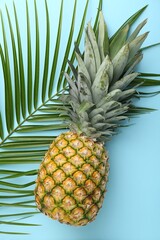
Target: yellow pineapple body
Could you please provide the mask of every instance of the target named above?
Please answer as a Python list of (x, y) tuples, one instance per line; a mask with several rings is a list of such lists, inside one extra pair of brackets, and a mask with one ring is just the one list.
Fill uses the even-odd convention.
[(108, 178), (108, 174), (109, 166), (107, 153), (102, 143), (95, 142), (91, 139), (85, 136), (78, 135), (77, 133), (72, 132), (68, 132), (62, 134), (53, 141), (40, 166), (38, 177), (36, 182), (35, 195), (37, 206), (42, 212), (50, 217), (63, 223), (79, 226), (85, 225), (90, 222), (93, 221), (102, 205), (106, 189), (106, 185)]

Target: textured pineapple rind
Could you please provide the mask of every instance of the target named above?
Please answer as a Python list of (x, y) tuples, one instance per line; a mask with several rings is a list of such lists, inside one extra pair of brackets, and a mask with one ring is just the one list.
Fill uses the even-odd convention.
[(77, 133), (72, 132), (68, 132), (62, 134), (54, 140), (44, 158), (40, 166), (38, 176), (36, 181), (35, 196), (36, 203), (39, 210), (51, 218), (70, 225), (81, 226), (85, 225), (94, 220), (99, 210), (102, 206), (106, 189), (106, 184), (108, 180), (108, 170), (109, 172), (108, 155), (102, 143), (95, 142), (91, 139), (85, 136), (78, 135)]

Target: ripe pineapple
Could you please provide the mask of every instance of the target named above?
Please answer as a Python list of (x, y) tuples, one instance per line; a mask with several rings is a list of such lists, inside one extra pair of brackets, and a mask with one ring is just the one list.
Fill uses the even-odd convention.
[(37, 181), (37, 186), (35, 192), (37, 205), (40, 210), (52, 218), (67, 223), (74, 225), (84, 225), (93, 220), (102, 204), (104, 196), (106, 185), (108, 169), (108, 157), (102, 143), (95, 142), (89, 137), (78, 134), (75, 132), (68, 132), (62, 134), (58, 137), (55, 140), (51, 145), (49, 150), (46, 154), (39, 171), (39, 175)]
[(71, 118), (68, 124), (70, 131), (62, 134), (54, 140), (46, 154), (40, 166), (38, 176), (36, 181), (35, 198), (38, 208), (46, 215), (61, 222), (77, 226), (85, 225), (94, 220), (103, 203), (108, 177), (109, 168), (107, 151), (105, 150), (104, 143), (109, 140), (123, 120), (128, 118), (126, 113), (130, 110), (131, 100), (136, 95), (136, 90), (132, 83), (139, 74), (134, 71), (135, 66), (142, 60), (142, 54), (140, 48), (148, 33), (137, 36), (139, 32), (146, 22), (144, 20), (128, 38), (129, 25), (125, 25), (117, 37), (121, 41), (117, 43), (108, 39), (107, 29), (102, 12), (100, 12), (99, 19), (98, 34), (97, 38), (89, 22), (85, 33), (85, 45), (84, 54), (82, 55), (77, 47), (76, 54), (78, 65), (77, 69), (69, 62), (73, 76), (70, 76), (66, 73), (64, 74), (69, 86), (69, 93), (62, 94), (61, 99), (66, 107), (66, 114)]

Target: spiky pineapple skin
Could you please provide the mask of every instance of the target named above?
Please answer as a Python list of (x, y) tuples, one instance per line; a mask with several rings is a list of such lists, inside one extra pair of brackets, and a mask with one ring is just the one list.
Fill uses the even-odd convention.
[(46, 154), (40, 166), (37, 179), (36, 181), (35, 196), (36, 203), (39, 210), (53, 219), (60, 221), (60, 222), (76, 226), (83, 226), (94, 220), (99, 210), (102, 206), (106, 189), (106, 185), (108, 178), (109, 165), (108, 160), (108, 155), (102, 143), (98, 143), (87, 137), (79, 135), (73, 132), (68, 132), (62, 134), (54, 140)]

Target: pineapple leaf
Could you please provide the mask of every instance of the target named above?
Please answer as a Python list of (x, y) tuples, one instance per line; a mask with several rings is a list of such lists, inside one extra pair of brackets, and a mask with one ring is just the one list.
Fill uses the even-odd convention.
[(101, 57), (101, 61), (103, 61), (106, 55), (109, 54), (109, 39), (108, 35), (107, 26), (106, 26), (104, 18), (102, 12), (100, 12), (99, 20), (98, 37), (98, 45)]
[(137, 37), (132, 41), (129, 43), (130, 54), (129, 55), (129, 60), (133, 58), (131, 57), (134, 57), (137, 52), (140, 48), (143, 43), (147, 37), (148, 36), (148, 32), (145, 33)]
[(127, 74), (129, 75), (125, 76), (119, 80), (113, 85), (111, 86), (110, 90), (112, 91), (117, 89), (124, 90), (136, 77), (140, 74), (136, 73), (131, 73), (133, 74)]
[(144, 20), (144, 21), (140, 23), (137, 27), (129, 37), (127, 40), (127, 44), (128, 43), (134, 40), (137, 36), (140, 31), (144, 26), (147, 22), (147, 19)]
[(83, 77), (87, 80), (87, 85), (90, 86), (91, 86), (91, 81), (90, 76), (86, 67), (83, 61), (80, 56), (76, 53), (76, 57), (78, 62), (79, 67), (78, 68), (78, 72), (81, 76), (82, 73)]
[(96, 72), (98, 70), (101, 63), (100, 55), (98, 46), (95, 34), (91, 26), (90, 21), (88, 24), (87, 31), (88, 37), (90, 41), (94, 56), (96, 68)]
[(108, 55), (103, 61), (97, 72), (95, 79), (92, 86), (92, 90), (93, 96), (95, 103), (98, 103), (101, 98), (108, 90), (110, 80), (109, 78), (108, 71), (109, 73), (108, 69), (110, 68), (110, 63), (108, 57)]
[(129, 55), (129, 48), (128, 44), (126, 45), (124, 45), (116, 55), (113, 59), (112, 64), (113, 62), (114, 73), (112, 82), (114, 83), (121, 75), (127, 63)]
[(125, 74), (123, 75), (125, 76), (130, 73), (132, 73), (137, 64), (142, 60), (143, 56), (141, 52), (139, 52), (129, 61), (124, 70)]
[(94, 52), (92, 47), (91, 42), (89, 39), (87, 31), (86, 30), (85, 39), (85, 45), (84, 60), (84, 65), (85, 65), (92, 80), (93, 83), (96, 73), (96, 63), (94, 55)]

